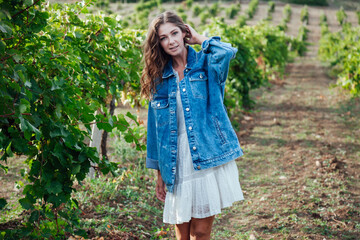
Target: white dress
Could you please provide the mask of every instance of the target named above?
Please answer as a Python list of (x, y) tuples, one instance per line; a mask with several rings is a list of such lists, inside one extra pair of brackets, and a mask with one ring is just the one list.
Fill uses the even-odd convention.
[(191, 218), (204, 218), (221, 213), (221, 209), (232, 205), (233, 203), (244, 199), (240, 184), (237, 166), (234, 160), (222, 165), (213, 168), (197, 171), (194, 170), (186, 130), (184, 116), (179, 88), (179, 78), (176, 73), (178, 82), (177, 93), (177, 116), (178, 138), (177, 148), (178, 146), (175, 184), (173, 193), (167, 192), (164, 206), (163, 219), (164, 223), (179, 224), (186, 222), (190, 222)]

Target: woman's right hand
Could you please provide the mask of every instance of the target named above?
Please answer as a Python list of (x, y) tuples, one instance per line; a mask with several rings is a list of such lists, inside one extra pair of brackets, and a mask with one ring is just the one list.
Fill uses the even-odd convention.
[(208, 39), (208, 38), (196, 32), (197, 31), (188, 24), (185, 24), (185, 25), (187, 29), (187, 33), (185, 37), (185, 39), (186, 43), (191, 45), (196, 44), (197, 44), (201, 45), (204, 40)]
[(166, 194), (166, 189), (165, 184), (162, 178), (159, 170), (158, 169), (158, 174), (156, 186), (156, 196), (160, 201), (165, 202)]

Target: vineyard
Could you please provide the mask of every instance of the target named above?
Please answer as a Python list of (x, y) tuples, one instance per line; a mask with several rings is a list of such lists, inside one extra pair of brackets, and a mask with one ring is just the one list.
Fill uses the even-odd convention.
[[(345, 9), (336, 5), (326, 6), (327, 1), (308, 1), (309, 5), (299, 4), (302, 0), (282, 1), (193, 2), (193, 0), (166, 2), (155, 0), (137, 2), (112, 0), (59, 2), (39, 0), (0, 1), (0, 102), (0, 144), (1, 148), (0, 173), (0, 239), (174, 239), (173, 227), (162, 222), (162, 203), (155, 198), (155, 173), (145, 168), (146, 146), (146, 117), (148, 101), (140, 96), (141, 48), (149, 21), (163, 10), (173, 10), (198, 31), (209, 36), (218, 36), (238, 49), (236, 57), (232, 60), (225, 88), (225, 106), (246, 155), (237, 161), (245, 199), (216, 217), (212, 239), (359, 239), (360, 225), (359, 181), (360, 151), (360, 40), (360, 4), (355, 8), (356, 1), (346, 1)], [(91, 145), (95, 127), (99, 129), (101, 144), (97, 149)], [(95, 179), (88, 175), (92, 166), (95, 170)]]

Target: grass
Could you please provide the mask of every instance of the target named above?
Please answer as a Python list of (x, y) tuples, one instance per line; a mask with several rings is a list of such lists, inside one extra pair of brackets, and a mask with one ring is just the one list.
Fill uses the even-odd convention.
[(169, 227), (162, 223), (162, 204), (155, 199), (154, 191), (154, 175), (152, 171), (145, 169), (140, 169), (134, 165), (122, 170), (121, 174), (117, 177), (104, 176), (94, 179), (87, 179), (73, 196), (79, 200), (82, 213), (82, 226), (86, 229), (94, 229), (94, 235), (100, 235), (104, 232), (114, 232), (119, 231), (123, 232), (134, 233), (142, 239), (155, 238), (154, 233), (160, 229)]

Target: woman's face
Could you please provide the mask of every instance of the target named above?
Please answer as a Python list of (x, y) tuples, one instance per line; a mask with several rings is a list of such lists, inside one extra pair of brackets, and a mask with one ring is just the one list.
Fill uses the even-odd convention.
[(158, 33), (159, 38), (161, 46), (167, 54), (168, 54), (173, 57), (175, 56), (179, 56), (185, 49), (184, 42), (184, 40), (186, 33), (181, 31), (181, 29), (174, 24), (172, 23), (164, 23), (159, 26)]

